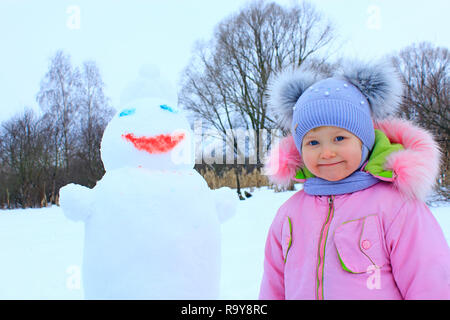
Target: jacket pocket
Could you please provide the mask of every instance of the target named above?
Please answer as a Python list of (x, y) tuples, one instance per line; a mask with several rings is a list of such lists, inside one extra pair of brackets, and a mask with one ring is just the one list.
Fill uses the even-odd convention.
[(291, 248), (292, 242), (292, 223), (290, 218), (288, 217), (287, 216), (283, 224), (282, 231), (282, 247), (283, 259), (284, 263), (286, 263), (289, 250)]
[(388, 260), (384, 245), (381, 229), (377, 215), (369, 215), (359, 219), (345, 222), (336, 229), (334, 235), (334, 242), (336, 247), (339, 260), (344, 270), (353, 273), (364, 273), (374, 267), (381, 268)]

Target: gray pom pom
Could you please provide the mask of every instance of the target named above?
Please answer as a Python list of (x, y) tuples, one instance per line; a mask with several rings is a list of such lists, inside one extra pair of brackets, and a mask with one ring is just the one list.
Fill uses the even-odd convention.
[(269, 84), (268, 91), (269, 98), (268, 103), (269, 112), (274, 115), (283, 129), (287, 131), (291, 130), (293, 114), (293, 109), (298, 99), (308, 87), (309, 87), (318, 80), (316, 75), (310, 71), (300, 68), (293, 70), (287, 70), (281, 73)]
[(380, 120), (388, 117), (396, 112), (400, 104), (403, 91), (403, 85), (397, 73), (392, 64), (387, 61), (383, 61), (372, 64), (367, 64), (359, 62), (353, 62), (344, 67), (340, 76), (358, 88), (365, 96), (369, 102), (372, 114), (373, 120)]

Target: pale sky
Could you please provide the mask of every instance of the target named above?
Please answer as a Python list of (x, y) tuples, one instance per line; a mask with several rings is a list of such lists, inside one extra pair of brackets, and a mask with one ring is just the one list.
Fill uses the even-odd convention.
[[(133, 87), (159, 73), (160, 77), (155, 79), (176, 89), (181, 73), (189, 61), (194, 43), (198, 40), (209, 40), (215, 27), (220, 21), (246, 4), (246, 0), (76, 0), (0, 0), (0, 123), (27, 106), (38, 109), (35, 99), (41, 80), (48, 69), (49, 60), (59, 48), (71, 55), (73, 65), (80, 65), (87, 60), (95, 60), (100, 69), (106, 87), (105, 92), (116, 108), (120, 108), (125, 98), (133, 92)], [(312, 2), (321, 13), (335, 25), (338, 39), (343, 44), (339, 53), (343, 56), (367, 59), (380, 57), (421, 41), (427, 41), (439, 46), (450, 47), (450, 23), (448, 17), (450, 10), (450, 0), (313, 0)], [(292, 0), (276, 0), (283, 5), (289, 5)]]

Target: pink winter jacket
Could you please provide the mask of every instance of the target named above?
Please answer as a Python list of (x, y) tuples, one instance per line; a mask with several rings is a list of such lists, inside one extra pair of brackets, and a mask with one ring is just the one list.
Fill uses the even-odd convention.
[[(260, 290), (260, 299), (450, 299), (450, 252), (442, 230), (423, 200), (432, 187), (439, 170), (439, 151), (430, 134), (406, 121), (395, 119), (378, 124), (378, 129), (384, 132), (391, 142), (402, 144), (405, 149), (391, 154), (386, 159), (384, 167), (393, 171), (394, 177), (378, 183), (370, 188), (349, 194), (334, 196), (311, 196), (302, 191), (297, 192), (280, 207), (269, 230), (265, 249), (264, 272)], [(302, 165), (300, 157), (295, 147), (292, 137), (286, 137), (273, 151), (267, 167), (277, 166), (277, 173), (271, 176), (272, 181), (285, 184), (294, 177), (296, 169)]]

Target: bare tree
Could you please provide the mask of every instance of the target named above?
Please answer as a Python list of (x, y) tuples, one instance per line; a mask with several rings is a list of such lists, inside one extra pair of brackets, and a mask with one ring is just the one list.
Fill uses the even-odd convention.
[(2, 124), (0, 149), (1, 151), (2, 174), (5, 184), (2, 184), (1, 189), (2, 194), (6, 195), (5, 200), (8, 207), (31, 207), (45, 198), (44, 179), (45, 181), (45, 168), (46, 164), (43, 155), (45, 152), (45, 142), (46, 138), (40, 128), (39, 119), (31, 109), (27, 109), (21, 114), (16, 116)]
[(419, 123), (433, 132), (437, 139), (443, 153), (443, 163), (440, 182), (440, 186), (448, 186), (450, 181), (448, 176), (449, 168), (450, 108), (450, 55), (448, 49), (443, 47), (436, 47), (429, 43), (423, 42), (424, 43), (414, 44), (402, 50), (397, 57), (394, 58), (394, 62), (400, 72), (406, 86), (403, 103), (401, 108), (400, 115), (406, 118), (411, 119)]
[(80, 77), (80, 89), (78, 94), (79, 100), (78, 112), (79, 116), (77, 117), (78, 123), (77, 140), (77, 153), (76, 151), (77, 164), (73, 171), (72, 176), (74, 178), (78, 177), (77, 182), (84, 185), (92, 187), (104, 175), (104, 170), (100, 154), (100, 145), (104, 129), (114, 114), (115, 110), (110, 107), (110, 103), (104, 94), (104, 84), (97, 66), (94, 61), (86, 61), (83, 65)]
[[(214, 128), (223, 136), (231, 137), (229, 142), (236, 154), (241, 153), (233, 129), (239, 128), (250, 129), (254, 134), (257, 167), (261, 164), (259, 143), (262, 129), (273, 129), (277, 123), (267, 111), (266, 88), (272, 76), (281, 69), (299, 66), (309, 60), (317, 59), (319, 51), (333, 42), (333, 29), (330, 23), (324, 20), (311, 4), (305, 2), (286, 8), (274, 3), (268, 3), (264, 1), (256, 1), (219, 23), (215, 30), (212, 40), (205, 43), (198, 43), (191, 61), (184, 72), (179, 102), (194, 115), (194, 119), (201, 119), (206, 127)], [(236, 173), (237, 183), (239, 178)]]
[(48, 137), (52, 142), (52, 146), (51, 150), (52, 154), (53, 169), (51, 174), (52, 178), (52, 200), (55, 201), (60, 186), (67, 183), (70, 172), (70, 160), (74, 152), (75, 138), (73, 130), (79, 104), (80, 73), (78, 69), (73, 67), (70, 61), (70, 56), (61, 51), (57, 51), (51, 60), (48, 71), (41, 82), (39, 91), (36, 97), (38, 103), (44, 113), (43, 120), (49, 129), (50, 136)]
[(54, 144), (54, 165), (55, 171), (63, 165), (67, 176), (70, 169), (70, 160), (73, 150), (73, 144), (74, 136), (72, 130), (79, 104), (79, 99), (78, 92), (80, 85), (80, 73), (78, 69), (71, 66), (70, 57), (59, 50), (51, 60), (48, 71), (41, 82), (39, 91), (36, 98), (48, 121), (54, 124), (53, 136), (51, 138)]

